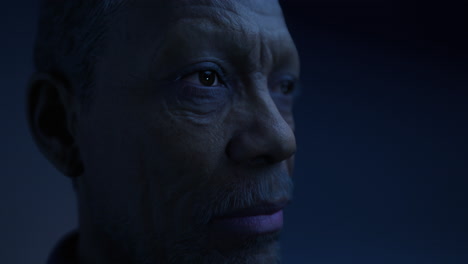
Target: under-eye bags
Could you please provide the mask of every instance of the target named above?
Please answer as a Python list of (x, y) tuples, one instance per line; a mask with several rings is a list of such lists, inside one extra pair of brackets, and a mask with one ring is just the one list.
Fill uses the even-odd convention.
[(210, 62), (206, 62), (194, 65), (185, 70), (176, 78), (175, 83), (176, 97), (178, 104), (184, 108), (191, 109), (198, 113), (208, 113), (217, 110), (225, 103), (229, 96), (229, 90), (223, 77), (223, 72), (217, 64)]
[(197, 101), (201, 103), (203, 102), (207, 102), (214, 100), (222, 100), (227, 94), (227, 88), (223, 87), (210, 87), (198, 86), (188, 83), (184, 83), (180, 85), (178, 93), (179, 99), (189, 100), (193, 101)]

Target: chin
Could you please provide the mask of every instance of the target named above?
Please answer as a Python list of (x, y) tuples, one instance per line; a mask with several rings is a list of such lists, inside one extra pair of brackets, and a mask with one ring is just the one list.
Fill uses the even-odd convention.
[(222, 245), (210, 243), (208, 236), (200, 236), (196, 239), (192, 241), (186, 240), (172, 246), (168, 255), (167, 264), (183, 264), (187, 263), (196, 264), (281, 264), (279, 238), (279, 233), (275, 233), (267, 235), (258, 236), (247, 239), (241, 244), (237, 244), (234, 246), (225, 246), (230, 244), (228, 243)]

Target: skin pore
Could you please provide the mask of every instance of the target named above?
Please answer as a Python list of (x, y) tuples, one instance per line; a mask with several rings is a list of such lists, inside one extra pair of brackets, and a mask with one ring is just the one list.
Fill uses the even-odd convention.
[(77, 118), (73, 138), (78, 150), (76, 158), (83, 168), (82, 173), (75, 179), (79, 210), (79, 263), (207, 263), (279, 263), (279, 233), (274, 233), (236, 241), (214, 235), (210, 225), (213, 217), (241, 208), (252, 206), (264, 201), (279, 201), (292, 199), (292, 185), (293, 156), (296, 150), (292, 109), (294, 89), (299, 75), (299, 57), (286, 27), (279, 4), (270, 0), (236, 0), (172, 1), (132, 0), (114, 15), (106, 36), (104, 54), (97, 59), (92, 103), (88, 111)]

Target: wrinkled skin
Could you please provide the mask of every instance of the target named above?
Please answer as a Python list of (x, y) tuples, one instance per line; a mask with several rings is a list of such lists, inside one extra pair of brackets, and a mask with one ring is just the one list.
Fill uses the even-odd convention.
[[(285, 25), (280, 7), (276, 1), (259, 0), (251, 1), (169, 1), (137, 0), (131, 2), (115, 14), (105, 42), (106, 48), (96, 65), (96, 77), (92, 103), (88, 111), (76, 120), (76, 131), (73, 135), (78, 151), (77, 157), (83, 168), (83, 173), (76, 178), (80, 220), (80, 238), (78, 252), (83, 263), (279, 263), (278, 233), (262, 236), (235, 245), (210, 235), (210, 220), (212, 216), (265, 201), (291, 200), (293, 156), (296, 150), (292, 109), (293, 96), (284, 87), (293, 89), (299, 74), (299, 61), (296, 49)], [(213, 83), (208, 85), (199, 79), (200, 72), (210, 71)]]

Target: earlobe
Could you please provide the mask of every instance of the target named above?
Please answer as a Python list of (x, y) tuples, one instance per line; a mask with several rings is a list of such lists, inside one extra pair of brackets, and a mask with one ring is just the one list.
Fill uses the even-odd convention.
[(83, 173), (83, 167), (75, 137), (75, 131), (72, 131), (76, 117), (76, 113), (70, 90), (66, 83), (50, 74), (35, 73), (30, 80), (27, 95), (26, 109), (28, 123), (34, 140), (39, 149), (54, 166), (64, 174), (70, 177), (77, 177)]

